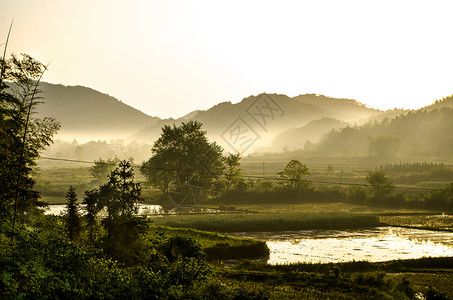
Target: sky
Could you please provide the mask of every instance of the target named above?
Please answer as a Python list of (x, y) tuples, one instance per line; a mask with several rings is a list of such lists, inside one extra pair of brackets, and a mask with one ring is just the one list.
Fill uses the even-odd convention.
[(333, 97), (355, 99), (373, 108), (384, 109), (400, 108), (417, 109), (453, 93), (453, 47), (451, 13), (453, 9), (453, 1), (321, 1), (289, 1), (243, 0), (239, 1), (187, 0), (130, 0), (126, 1), (106, 0), (16, 0), (0, 2), (0, 44), (4, 44), (11, 21), (14, 20), (7, 53), (26, 53), (50, 66), (43, 79), (48, 82), (67, 85), (83, 85), (110, 95), (152, 116), (178, 118), (196, 109), (207, 109), (220, 102), (229, 101), (236, 103), (249, 96), (264, 93), (277, 93), (292, 96), (310, 93), (321, 94)]

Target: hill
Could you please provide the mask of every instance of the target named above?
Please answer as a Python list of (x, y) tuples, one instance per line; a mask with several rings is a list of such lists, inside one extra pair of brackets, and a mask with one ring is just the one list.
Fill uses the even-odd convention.
[(124, 138), (131, 135), (139, 130), (157, 122), (159, 119), (155, 117), (151, 117), (136, 109), (108, 95), (86, 87), (57, 85), (48, 83), (41, 83), (40, 88), (43, 92), (44, 102), (38, 106), (38, 116), (44, 116), (53, 117), (61, 123), (61, 128), (57, 138), (68, 139), (88, 140), (97, 139)]
[[(243, 152), (268, 145), (277, 134), (292, 128), (302, 127), (315, 120), (323, 118), (339, 119), (344, 122), (358, 122), (380, 113), (380, 111), (368, 108), (355, 100), (331, 98), (323, 96), (309, 95), (292, 98), (285, 95), (273, 94), (262, 94), (255, 96), (250, 96), (237, 103), (226, 102), (220, 103), (205, 111), (197, 111), (177, 120), (163, 120), (140, 131), (134, 138), (148, 143), (159, 136), (163, 125), (183, 122), (190, 120), (196, 120), (203, 123), (203, 128), (207, 131), (210, 138), (223, 146), (226, 151), (235, 152)], [(246, 136), (240, 137), (245, 140), (254, 142), (249, 147), (238, 142), (238, 133), (245, 133)], [(333, 104), (330, 109), (328, 103)], [(317, 132), (324, 131), (320, 128)]]
[(289, 151), (299, 149), (303, 149), (306, 143), (309, 141), (313, 143), (318, 142), (322, 135), (327, 133), (333, 129), (337, 129), (345, 127), (350, 123), (331, 118), (322, 118), (317, 120), (311, 121), (306, 125), (302, 127), (289, 129), (277, 135), (272, 142), (269, 148), (271, 148), (270, 151), (283, 151), (281, 150)]
[(305, 103), (315, 105), (329, 112), (333, 115), (338, 119), (353, 122), (358, 122), (361, 120), (367, 119), (381, 113), (381, 111), (368, 107), (364, 104), (352, 99), (345, 99), (328, 97), (323, 95), (311, 94), (304, 95), (300, 95), (293, 98), (295, 100)]
[(424, 109), (429, 110), (441, 108), (446, 107), (453, 107), (453, 95), (452, 95), (436, 101), (430, 105), (423, 108)]
[(398, 116), (391, 119), (387, 118), (380, 122), (376, 121), (370, 122), (361, 126), (348, 127), (338, 130), (333, 130), (322, 139), (312, 150), (319, 154), (332, 155), (344, 154), (353, 155), (369, 155), (379, 157), (396, 157), (400, 158), (423, 157), (435, 156), (436, 157), (450, 157), (453, 153), (451, 145), (453, 145), (453, 107), (445, 107), (434, 109), (422, 109)]
[(371, 118), (378, 118), (383, 112), (369, 108), (359, 102), (349, 99), (340, 99), (311, 94), (293, 97), (277, 94), (262, 94), (245, 98), (238, 103), (226, 102), (220, 103), (207, 110), (195, 110), (178, 119), (161, 119), (149, 116), (110, 96), (86, 87), (78, 86), (67, 86), (44, 83), (40, 86), (46, 101), (39, 106), (38, 116), (51, 116), (60, 121), (62, 126), (57, 138), (71, 141), (75, 139), (82, 142), (92, 140), (128, 139), (151, 144), (158, 138), (164, 125), (172, 125), (191, 120), (201, 121), (210, 139), (218, 142), (227, 152), (249, 152), (264, 147), (268, 147), (275, 138), (273, 149), (280, 151), (286, 146), (300, 149), (307, 140), (317, 141), (321, 135), (334, 128), (344, 127), (346, 123), (353, 124), (361, 123)]

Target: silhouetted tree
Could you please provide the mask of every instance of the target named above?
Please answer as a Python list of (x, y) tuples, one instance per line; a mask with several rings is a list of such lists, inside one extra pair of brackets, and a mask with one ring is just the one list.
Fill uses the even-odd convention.
[(97, 210), (106, 209), (107, 215), (101, 222), (108, 233), (104, 240), (104, 250), (109, 254), (117, 259), (123, 260), (127, 260), (132, 251), (131, 247), (138, 247), (139, 237), (147, 229), (147, 221), (135, 215), (138, 209), (137, 203), (141, 200), (141, 189), (140, 184), (134, 182), (134, 172), (129, 161), (123, 160), (119, 164), (111, 173), (107, 182), (99, 187)]
[(292, 159), (285, 167), (284, 170), (278, 173), (282, 179), (287, 180), (288, 186), (296, 190), (299, 190), (305, 187), (309, 183), (303, 176), (310, 174), (308, 169), (306, 165), (297, 160)]
[(65, 216), (64, 216), (66, 231), (70, 240), (72, 241), (76, 240), (79, 236), (81, 228), (80, 216), (79, 211), (79, 206), (77, 202), (77, 196), (74, 187), (70, 186), (68, 189), (66, 196), (67, 202)]
[(365, 178), (369, 185), (370, 183), (370, 188), (372, 195), (375, 200), (379, 202), (384, 200), (388, 198), (394, 188), (388, 176), (387, 177), (384, 170), (377, 169), (373, 171), (370, 170)]
[[(45, 70), (45, 66), (28, 55), (22, 53), (21, 57), (14, 56), (4, 62), (4, 70), (0, 88), (0, 209), (0, 222), (12, 216), (19, 171), (21, 172), (17, 206), (17, 210), (23, 218), (26, 212), (44, 204), (39, 201), (39, 193), (33, 189), (35, 182), (31, 175), (32, 167), (36, 164), (35, 160), (39, 157), (39, 152), (52, 142), (52, 138), (59, 128), (59, 123), (52, 118), (36, 119), (33, 115), (39, 102), (39, 90), (35, 91), (36, 82)], [(31, 113), (27, 126), (27, 120), (29, 109)], [(22, 164), (20, 165), (22, 149), (23, 148)], [(27, 127), (27, 134), (23, 135)]]
[(209, 142), (206, 131), (201, 130), (202, 124), (196, 121), (190, 121), (179, 126), (163, 126), (160, 138), (156, 140), (151, 150), (153, 155), (148, 161), (143, 163), (141, 171), (147, 178), (149, 182), (160, 189), (165, 193), (171, 188), (182, 194), (188, 193), (183, 187), (189, 186), (193, 186), (201, 190), (207, 191), (216, 179), (220, 177), (223, 168), (222, 155), (222, 148), (214, 142)]
[(85, 192), (85, 196), (83, 202), (85, 205), (86, 213), (84, 217), (86, 221), (86, 225), (88, 230), (88, 236), (90, 244), (94, 246), (96, 227), (97, 229), (97, 215), (99, 211), (98, 207), (99, 197), (99, 189), (93, 189), (93, 190)]
[(225, 181), (225, 185), (226, 191), (228, 191), (232, 188), (235, 188), (240, 181), (241, 177), (242, 170), (240, 167), (240, 160), (241, 158), (239, 153), (237, 154), (233, 154), (229, 153), (225, 158), (225, 169), (224, 173)]

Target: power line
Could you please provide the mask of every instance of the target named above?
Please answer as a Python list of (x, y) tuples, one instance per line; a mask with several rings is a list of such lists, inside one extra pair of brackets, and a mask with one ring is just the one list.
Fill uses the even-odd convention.
[[(48, 160), (80, 163), (91, 164), (102, 164), (115, 166), (118, 164), (106, 162), (100, 162), (90, 161), (71, 159), (61, 158), (45, 157), (41, 156), (40, 159), (44, 159)], [(345, 186), (354, 186), (373, 187), (369, 184), (353, 183), (335, 182), (327, 181), (309, 180), (308, 183), (327, 184)], [(218, 175), (211, 172), (206, 171), (194, 170), (187, 170), (168, 168), (151, 167), (151, 169), (162, 171), (169, 171), (185, 173), (192, 173), (209, 174)], [(252, 175), (240, 175), (241, 178), (258, 179), (266, 179), (278, 181), (288, 181), (288, 179), (279, 177), (268, 176)], [(385, 187), (406, 190), (429, 191), (438, 191), (442, 189), (436, 188), (420, 188), (414, 187), (392, 186), (382, 186)], [(130, 166), (140, 168), (140, 165), (132, 165)]]

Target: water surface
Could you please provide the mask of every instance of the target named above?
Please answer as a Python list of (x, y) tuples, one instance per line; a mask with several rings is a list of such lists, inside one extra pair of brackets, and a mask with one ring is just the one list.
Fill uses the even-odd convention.
[(440, 257), (453, 256), (453, 233), (394, 227), (379, 227), (374, 228), (347, 230), (312, 230), (277, 232), (255, 232), (229, 233), (235, 236), (253, 238), (266, 241), (270, 251), (269, 264), (281, 264), (302, 262), (307, 263), (330, 263), (360, 261), (378, 262), (399, 259), (412, 259), (426, 257)]

